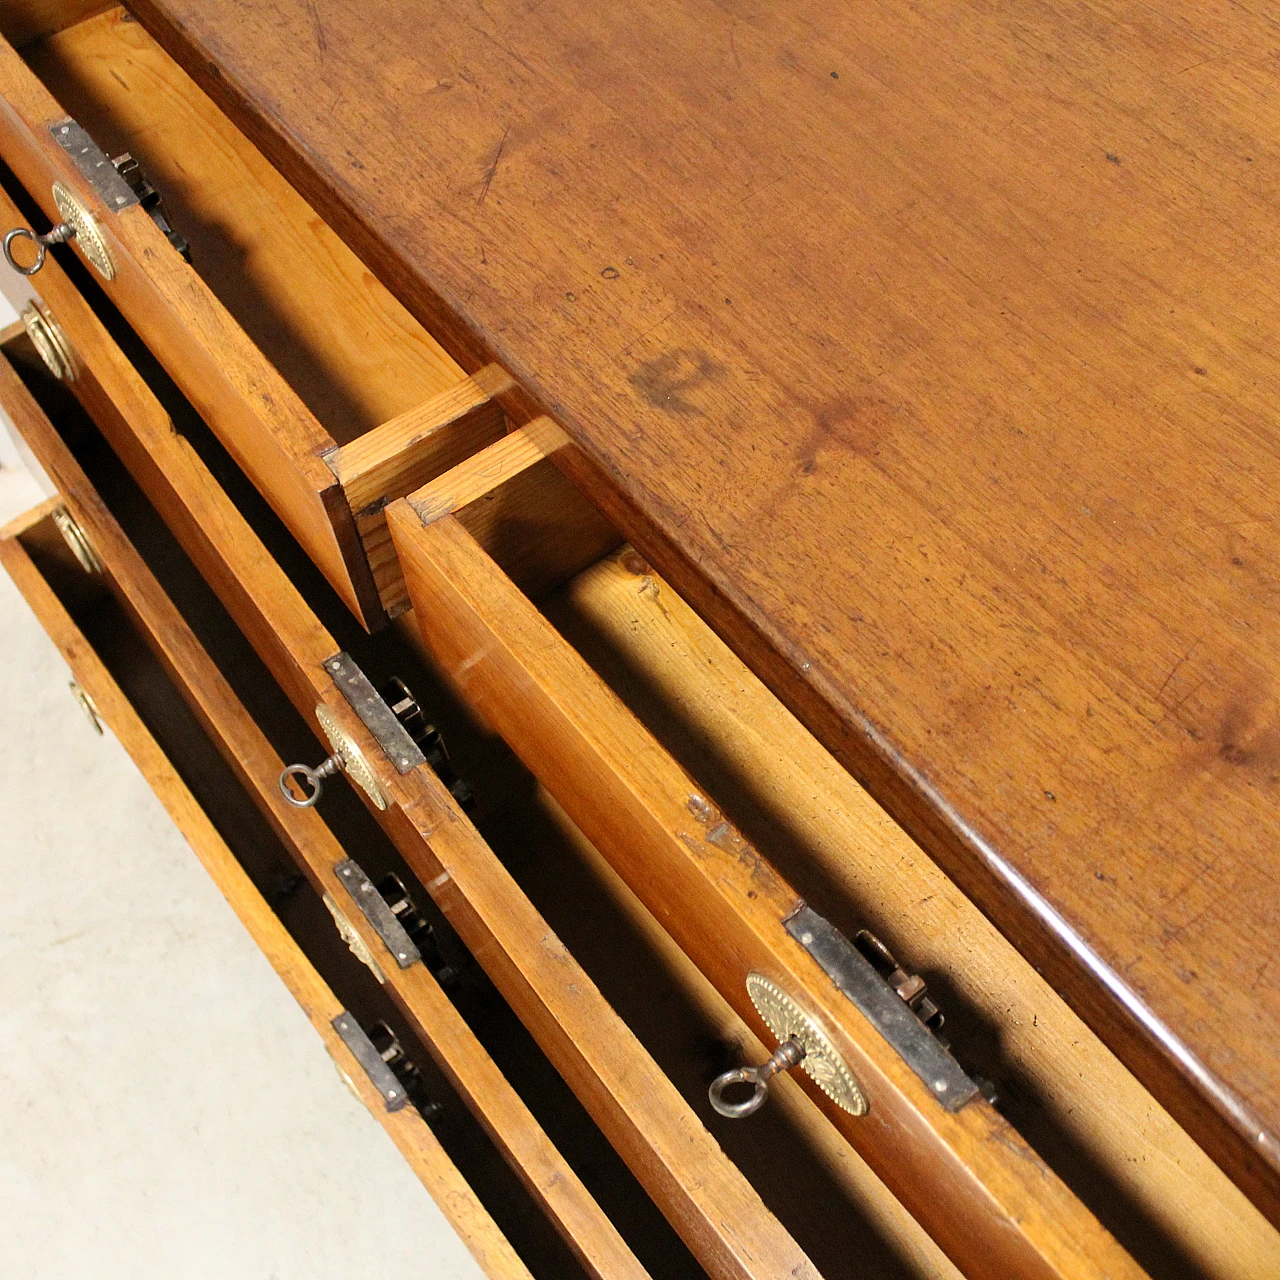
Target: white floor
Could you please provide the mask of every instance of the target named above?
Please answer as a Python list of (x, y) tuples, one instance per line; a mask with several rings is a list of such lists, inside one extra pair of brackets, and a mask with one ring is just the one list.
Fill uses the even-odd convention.
[[(68, 690), (69, 672), (6, 575), (0, 570), (0, 1272), (6, 1280), (377, 1280), (390, 1276), (475, 1280), (481, 1273), (380, 1127), (343, 1086), (313, 1029), (248, 938), (111, 732), (98, 737)], [(26, 473), (0, 466), (0, 525), (43, 497)]]

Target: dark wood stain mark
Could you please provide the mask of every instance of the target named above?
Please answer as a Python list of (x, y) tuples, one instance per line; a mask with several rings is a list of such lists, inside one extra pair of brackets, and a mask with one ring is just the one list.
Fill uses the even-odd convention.
[(837, 397), (817, 404), (806, 400), (799, 401), (812, 420), (812, 427), (796, 446), (796, 461), (799, 474), (807, 476), (817, 472), (822, 454), (836, 452), (871, 458), (878, 456), (884, 437), (896, 414), (896, 408), (885, 400), (872, 397)]
[(1217, 754), (1225, 763), (1242, 768), (1254, 768), (1271, 773), (1280, 766), (1280, 726), (1272, 716), (1264, 720), (1261, 691), (1255, 686), (1246, 693), (1237, 694), (1224, 710), (1219, 729)]
[(640, 366), (629, 378), (630, 384), (650, 406), (681, 416), (699, 415), (702, 411), (686, 398), (690, 392), (723, 376), (725, 370), (704, 352), (696, 349), (674, 349)]

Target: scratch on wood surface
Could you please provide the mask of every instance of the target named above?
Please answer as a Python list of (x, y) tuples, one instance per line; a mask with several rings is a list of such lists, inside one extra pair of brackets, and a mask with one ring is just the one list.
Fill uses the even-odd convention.
[(1175, 663), (1162, 684), (1156, 695), (1156, 701), (1160, 702), (1165, 691), (1178, 671), (1187, 661), (1204, 638), (1200, 636), (1190, 647)]
[(323, 24), (317, 9), (316, 0), (306, 0), (306, 7), (313, 26), (317, 48), (320, 52), (322, 59), (327, 49), (327, 41)]
[(495, 175), (504, 150), (506, 141), (510, 130), (509, 123), (505, 129), (487, 173), (477, 203), (482, 206), (486, 198)]

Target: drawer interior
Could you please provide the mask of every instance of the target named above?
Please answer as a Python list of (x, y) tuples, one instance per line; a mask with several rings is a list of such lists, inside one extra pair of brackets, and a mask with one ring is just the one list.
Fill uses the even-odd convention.
[[(4, 93), (26, 103), (5, 140), (5, 157), (47, 215), (51, 180), (65, 161), (46, 135), (50, 122), (68, 112), (109, 157), (131, 156), (162, 200), (160, 228), (130, 206), (103, 225), (116, 246), (118, 274), (105, 288), (126, 314), (368, 628), (380, 626), (405, 603), (395, 560), (388, 548), (381, 505), (503, 434), (507, 418), (498, 398), (512, 389), (511, 379), (494, 365), (465, 372), (126, 10), (113, 6), (28, 42), (4, 73)], [(162, 231), (190, 254), (194, 277)], [(66, 265), (79, 259), (66, 247), (53, 255)], [(26, 203), (22, 213), (35, 223), (43, 216)]]
[[(352, 955), (335, 928), (328, 910), (248, 796), (149, 646), (107, 575), (89, 575), (75, 560), (50, 515), (20, 534), (18, 541), (200, 804), (251, 880), (339, 1001), (381, 1045), (385, 1042), (375, 1028), (387, 1027), (407, 1053), (407, 1061), (396, 1063), (396, 1072), (414, 1105), (511, 1244), (536, 1276), (585, 1275), (460, 1099), (369, 970)], [(502, 1021), (498, 1007), (455, 941), (447, 945), (449, 962), (458, 974), (459, 997), (481, 1024)], [(504, 1026), (490, 1034), (503, 1041), (519, 1030)], [(514, 1058), (523, 1063), (526, 1046), (520, 1045)], [(553, 1096), (547, 1105), (557, 1108), (564, 1100)]]
[(337, 444), (344, 444), (461, 380), (463, 371), (254, 147), (125, 10), (117, 8), (93, 15), (23, 48), (23, 57), (64, 107), (111, 157), (127, 152), (138, 160), (164, 201), (172, 225), (190, 242), (192, 263), (200, 276), (304, 401)]

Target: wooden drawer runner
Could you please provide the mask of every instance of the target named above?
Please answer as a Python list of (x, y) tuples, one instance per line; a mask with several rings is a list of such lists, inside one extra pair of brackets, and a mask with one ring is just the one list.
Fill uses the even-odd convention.
[[(58, 496), (0, 531), (0, 560), (61, 653), (97, 716), (113, 731), (147, 779), (215, 883), (314, 1026), (343, 1077), (394, 1142), (484, 1270), (493, 1280), (515, 1280), (532, 1275), (414, 1105), (392, 1108), (333, 1025), (347, 1010), (262, 894), (153, 735), (147, 723), (78, 626), (46, 572), (50, 563), (59, 577), (76, 576), (79, 568), (62, 565), (52, 513), (63, 504)], [(107, 549), (98, 541), (94, 547), (101, 555)], [(645, 1274), (634, 1269), (617, 1274)], [(64, 545), (61, 556), (71, 559)]]
[[(376, 815), (399, 848), (416, 882), (430, 895), (706, 1272), (714, 1276), (817, 1275), (816, 1269), (709, 1134), (701, 1121), (552, 932), (429, 767), (398, 776), (322, 665), (340, 650), (264, 548), (125, 361), (103, 357), (106, 345), (85, 360), (96, 372), (91, 386), (88, 372), (73, 385), (99, 412), (109, 431), (132, 431), (135, 422), (168, 442), (159, 454), (141, 451), (136, 436), (117, 441), (176, 516), (176, 485), (201, 508), (203, 518), (172, 521), (251, 638), (274, 675), (313, 727), (318, 706), (324, 706), (379, 770), (378, 782), (391, 804)], [(12, 371), (0, 388), (7, 410), (78, 518), (101, 508), (63, 441)], [(280, 757), (260, 754), (239, 759), (247, 787), (275, 811), (289, 812), (276, 791)], [(105, 413), (106, 404), (133, 406), (130, 423)], [(316, 858), (322, 868), (334, 848)], [(560, 1195), (555, 1178), (545, 1192)]]
[[(510, 389), (510, 378), (492, 366), (466, 374), (368, 271), (296, 192), (122, 8), (82, 19), (18, 52), (0, 41), (0, 154), (50, 220), (60, 221), (51, 190), (60, 181), (92, 210), (114, 266), (114, 278), (92, 277), (129, 320), (356, 615), (371, 629), (405, 605), (403, 589), (381, 507), (502, 434), (506, 417), (494, 397)], [(70, 115), (110, 154), (130, 152), (164, 196), (174, 225), (191, 241), (195, 269), (187, 265), (140, 204), (115, 211), (87, 182), (49, 128)], [(6, 227), (25, 225), (22, 215), (6, 213)]]

